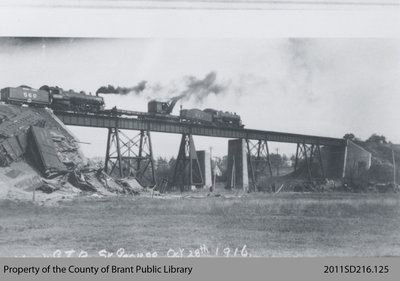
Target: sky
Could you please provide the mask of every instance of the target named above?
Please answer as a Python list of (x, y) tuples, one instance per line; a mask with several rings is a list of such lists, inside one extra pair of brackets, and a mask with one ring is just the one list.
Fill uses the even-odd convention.
[[(140, 93), (134, 92), (123, 95), (103, 95), (108, 108), (115, 107), (146, 112), (148, 99), (156, 98), (164, 100), (189, 90), (191, 86), (208, 82), (207, 86), (197, 91), (202, 96), (190, 95), (179, 102), (173, 113), (179, 115), (179, 108), (212, 108), (239, 113), (246, 128), (325, 136), (341, 138), (345, 133), (352, 133), (364, 140), (374, 133), (381, 134), (394, 143), (400, 143), (400, 133), (398, 129), (400, 100), (400, 39), (368, 39), (246, 38), (230, 39), (226, 38), (142, 39), (6, 38), (0, 38), (0, 87), (27, 85), (37, 88), (43, 85), (57, 86), (67, 89), (95, 93), (100, 86), (133, 87), (146, 80), (146, 88)], [(81, 145), (83, 152), (90, 157), (99, 156), (104, 158), (106, 142), (106, 129), (68, 127), (83, 142), (91, 143)], [(155, 156), (175, 157), (179, 147), (180, 136), (154, 133), (152, 139)], [(227, 140), (194, 136), (197, 149), (208, 149), (213, 146), (213, 155), (221, 156), (227, 154)], [(278, 148), (287, 154), (295, 153), (295, 146), (270, 143), (270, 150)], [(127, 132), (133, 136), (136, 132)]]

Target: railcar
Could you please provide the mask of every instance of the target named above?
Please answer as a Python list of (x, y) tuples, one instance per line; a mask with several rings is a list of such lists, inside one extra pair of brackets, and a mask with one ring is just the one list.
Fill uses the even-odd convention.
[(213, 118), (212, 114), (203, 111), (199, 109), (182, 109), (180, 112), (180, 117), (182, 121), (186, 121), (194, 123), (211, 124), (213, 123)]
[(51, 103), (51, 98), (49, 93), (43, 90), (39, 90), (31, 88), (27, 86), (22, 86), (18, 87), (8, 87), (1, 89), (1, 100), (6, 103), (15, 104), (20, 105), (25, 104), (33, 106), (42, 107), (49, 106)]

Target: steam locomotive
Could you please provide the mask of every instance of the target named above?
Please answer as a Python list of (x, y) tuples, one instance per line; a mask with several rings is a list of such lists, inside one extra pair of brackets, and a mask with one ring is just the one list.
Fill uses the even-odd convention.
[(82, 91), (78, 93), (71, 90), (66, 91), (58, 87), (51, 87), (45, 85), (36, 90), (27, 86), (11, 87), (3, 88), (1, 91), (1, 101), (12, 104), (20, 105), (25, 104), (36, 107), (48, 107), (57, 110), (66, 111), (98, 113), (104, 109), (104, 100), (102, 97), (89, 95)]
[(214, 125), (220, 127), (224, 127), (243, 128), (244, 126), (241, 121), (240, 116), (235, 113), (226, 112), (220, 111), (213, 109), (208, 108), (203, 110), (195, 109), (184, 109), (180, 111), (180, 118), (182, 122), (187, 122), (208, 125)]
[(244, 126), (241, 121), (241, 117), (235, 113), (226, 112), (220, 111), (213, 109), (208, 108), (203, 110), (197, 109), (181, 109), (179, 118), (171, 115), (170, 114), (177, 100), (173, 99), (169, 102), (161, 102), (153, 100), (148, 103), (148, 113), (155, 117), (159, 118), (160, 116), (164, 116), (164, 118), (178, 118), (180, 122), (185, 122), (198, 124), (211, 125), (222, 127), (244, 128)]

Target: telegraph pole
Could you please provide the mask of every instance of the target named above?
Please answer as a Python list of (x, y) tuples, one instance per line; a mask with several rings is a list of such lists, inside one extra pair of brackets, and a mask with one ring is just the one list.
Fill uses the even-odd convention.
[(210, 148), (210, 159), (211, 165), (210, 163), (211, 167), (210, 166), (211, 170), (212, 176), (212, 181), (211, 185), (210, 190), (212, 193), (215, 189), (215, 186), (216, 174), (213, 167), (212, 148), (213, 149), (210, 145), (209, 150)]

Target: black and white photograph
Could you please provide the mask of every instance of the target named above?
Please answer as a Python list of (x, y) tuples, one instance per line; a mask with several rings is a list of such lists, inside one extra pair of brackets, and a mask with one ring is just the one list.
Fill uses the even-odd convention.
[[(345, 32), (304, 33), (293, 31), (266, 35), (264, 31), (251, 30), (248, 37), (240, 27), (221, 36), (214, 27), (216, 15), (229, 6), (226, 2), (183, 1), (182, 6), (172, 9), (177, 13), (192, 13), (198, 35), (179, 27), (168, 36), (147, 26), (148, 34), (136, 31), (128, 36), (117, 30), (113, 36), (105, 29), (86, 35), (79, 33), (86, 28), (74, 25), (75, 34), (51, 29), (51, 23), (47, 26), (48, 34), (38, 34), (34, 29), (29, 32), (0, 33), (0, 257), (344, 257), (398, 257), (400, 253), (400, 133), (398, 129), (400, 121), (400, 38), (388, 34), (350, 36)], [(116, 7), (106, 7), (110, 1), (83, 1), (83, 13), (98, 4), (100, 14), (123, 20), (117, 14), (124, 9), (150, 8), (155, 14), (175, 7), (174, 1), (117, 1)], [(71, 3), (53, 7), (55, 1), (42, 1), (43, 8), (32, 6), (26, 8), (55, 19), (60, 11), (76, 11)], [(360, 5), (369, 14), (369, 6), (399, 8), (396, 1), (386, 1), (384, 6), (361, 0), (336, 5), (351, 12)], [(230, 12), (249, 6), (256, 11), (270, 8), (270, 2), (231, 1)], [(307, 7), (313, 3), (274, 1), (278, 8)], [(210, 21), (196, 21), (198, 14), (210, 8)], [(324, 9), (333, 3), (325, 1), (317, 8)], [(166, 27), (177, 25), (166, 20)]]

